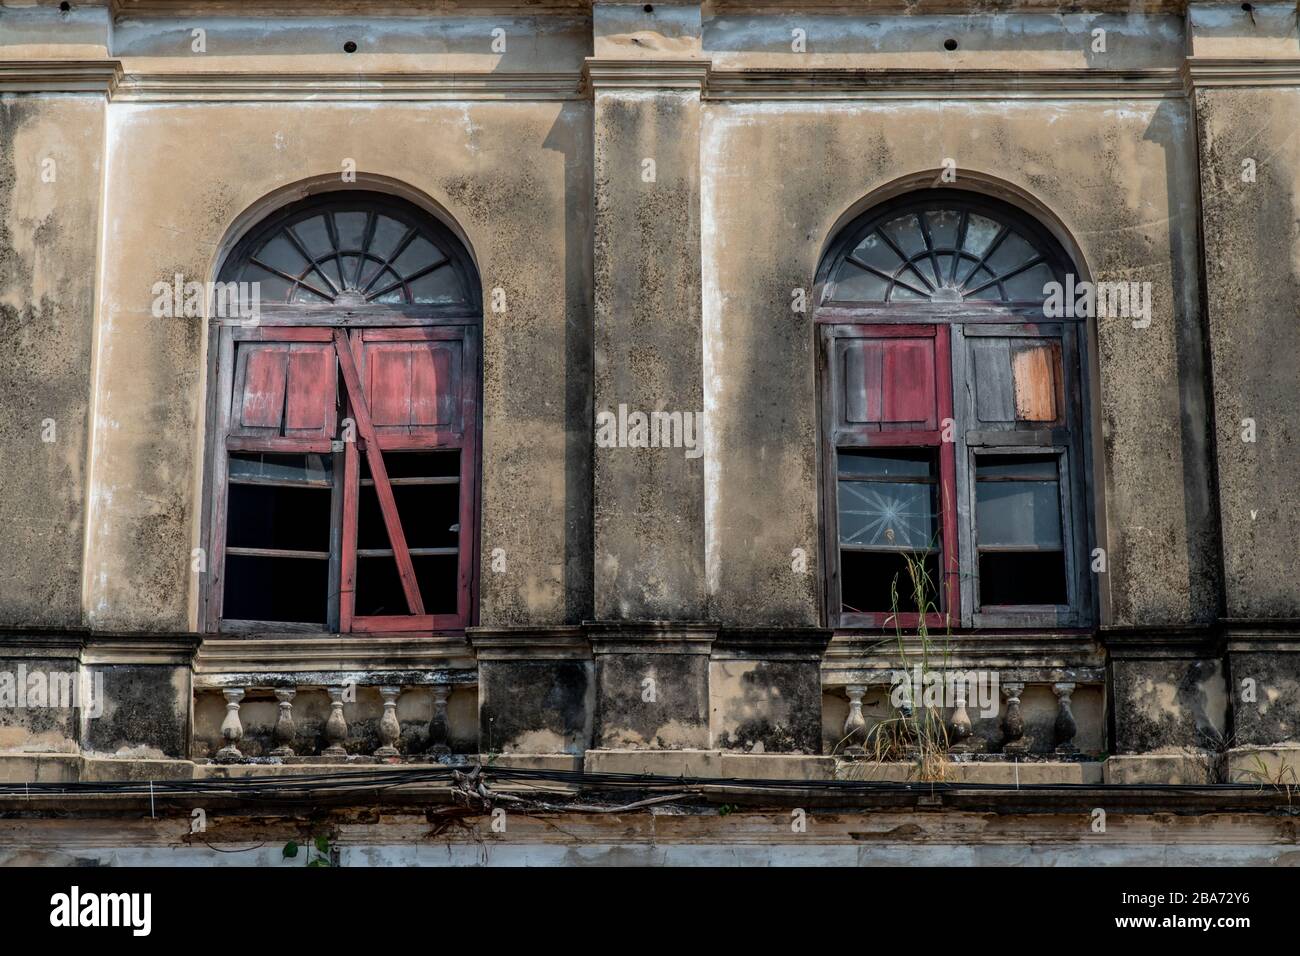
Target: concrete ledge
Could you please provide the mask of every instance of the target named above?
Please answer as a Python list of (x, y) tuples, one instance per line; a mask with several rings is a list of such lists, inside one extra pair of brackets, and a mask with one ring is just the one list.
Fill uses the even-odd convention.
[(583, 768), (583, 757), (569, 754), (539, 754), (506, 753), (491, 755), (485, 754), (477, 756), (477, 760), (487, 767), (501, 767), (515, 769), (551, 770), (569, 772), (581, 772)]
[(723, 752), (721, 758), (722, 776), (726, 778), (776, 780), (835, 780), (835, 758), (825, 756), (741, 754)]
[[(956, 783), (1022, 785), (1045, 784), (1081, 784), (1087, 782), (1084, 764), (1068, 762), (981, 762), (948, 763), (942, 783)], [(919, 782), (916, 765), (909, 763), (879, 763), (868, 761), (836, 760), (834, 779), (845, 780), (901, 782)]]
[(80, 780), (91, 782), (120, 781), (179, 780), (193, 779), (197, 776), (196, 765), (192, 761), (171, 759), (111, 758), (83, 757), (80, 772)]
[(724, 775), (722, 771), (722, 752), (717, 750), (683, 750), (661, 751), (611, 749), (607, 750), (588, 750), (584, 756), (582, 769), (588, 773), (654, 774), (670, 776), (697, 777), (720, 777)]
[(1103, 782), (1107, 784), (1206, 784), (1211, 782), (1215, 757), (1207, 751), (1171, 754), (1116, 755), (1106, 759), (1103, 769)]
[(0, 783), (59, 783), (74, 782), (79, 779), (82, 758), (75, 754), (0, 754)]

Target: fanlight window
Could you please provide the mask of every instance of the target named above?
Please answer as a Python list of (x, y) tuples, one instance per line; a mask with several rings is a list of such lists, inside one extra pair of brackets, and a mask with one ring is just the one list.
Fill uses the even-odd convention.
[(1060, 278), (1040, 241), (994, 211), (930, 203), (878, 217), (854, 232), (844, 244), (825, 284), (823, 301), (839, 303), (954, 303), (970, 301), (982, 303), (1042, 303), (1044, 284)]
[(835, 625), (851, 627), (911, 626), (921, 618), (968, 627), (1075, 627), (1091, 620), (1091, 584), (1087, 570), (1086, 421), (1084, 414), (1085, 349), (1079, 317), (1051, 318), (1044, 314), (1045, 286), (1074, 270), (1061, 247), (1041, 225), (988, 198), (946, 190), (915, 194), (863, 215), (832, 245), (819, 276), (823, 291), (817, 314), (822, 349), (825, 500), (829, 603)]
[(448, 238), (395, 206), (375, 208), (375, 202), (339, 200), (325, 204), (317, 204), (262, 229), (245, 242), (233, 259), (241, 264), (238, 273), (224, 278), (259, 283), (263, 303), (311, 305), (470, 305), (474, 299), (464, 258)]

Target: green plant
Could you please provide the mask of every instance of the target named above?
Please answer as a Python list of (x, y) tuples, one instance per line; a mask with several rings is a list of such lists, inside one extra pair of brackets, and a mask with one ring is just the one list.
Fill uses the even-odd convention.
[[(902, 683), (903, 699), (899, 717), (879, 722), (868, 736), (875, 759), (912, 759), (915, 764), (917, 777), (924, 781), (944, 781), (950, 768), (948, 731), (942, 708), (912, 699), (912, 684), (906, 679)], [(914, 641), (919, 654), (919, 660), (910, 653), (903, 626), (898, 574), (890, 583), (891, 619), (894, 625), (896, 643), (904, 674), (919, 666), (923, 685), (928, 674), (948, 667), (950, 623), (945, 615), (941, 658), (930, 628), (930, 616), (939, 616), (938, 592), (939, 584), (932, 577), (923, 557), (915, 553), (904, 553), (913, 606), (917, 613)]]
[(1289, 805), (1295, 793), (1300, 787), (1300, 780), (1294, 767), (1283, 760), (1276, 769), (1271, 770), (1258, 753), (1253, 755), (1255, 768), (1239, 771), (1248, 780), (1259, 782), (1261, 789), (1272, 788), (1286, 793)]
[[(304, 865), (310, 867), (332, 867), (332, 849), (328, 837), (321, 835), (317, 835), (304, 856)], [(282, 851), (282, 857), (286, 859), (297, 859), (299, 852), (300, 846), (295, 840), (290, 840), (285, 845)]]

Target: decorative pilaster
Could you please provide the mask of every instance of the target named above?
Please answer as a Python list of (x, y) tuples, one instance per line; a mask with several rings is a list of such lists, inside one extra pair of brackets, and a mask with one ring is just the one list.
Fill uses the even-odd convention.
[[(704, 396), (700, 206), (701, 92), (709, 71), (706, 58), (625, 59), (601, 40), (596, 47), (616, 56), (598, 55), (587, 60), (593, 115), (593, 337), (596, 444), (593, 458), (594, 610), (597, 621), (708, 621), (710, 606), (705, 559)], [(681, 435), (651, 444), (644, 424), (656, 410), (676, 416), (682, 421)], [(597, 4), (601, 17), (615, 16), (622, 5)], [(705, 735), (697, 735), (691, 746), (708, 747)], [(625, 28), (611, 22), (608, 29), (621, 36)]]
[(239, 714), (241, 703), (246, 691), (241, 688), (227, 688), (222, 691), (226, 704), (227, 712), (221, 724), (221, 734), (227, 745), (217, 751), (217, 759), (222, 760), (242, 759), (243, 755), (237, 745), (244, 734)]
[(296, 688), (276, 688), (275, 693), (278, 703), (278, 712), (277, 721), (274, 728), (274, 738), (279, 746), (270, 751), (272, 756), (286, 757), (294, 756), (295, 752), (292, 745), (296, 734), (296, 727), (292, 714), (292, 704), (296, 694)]
[(1073, 740), (1077, 732), (1077, 724), (1071, 709), (1071, 697), (1076, 685), (1072, 682), (1053, 683), (1053, 690), (1058, 699), (1058, 711), (1055, 723), (1056, 750), (1057, 754), (1073, 754), (1078, 752)]
[(435, 685), (431, 688), (433, 697), (433, 710), (429, 725), (429, 741), (428, 754), (436, 757), (449, 755), (451, 751), (449, 744), (448, 704), (451, 688), (446, 685)]
[(325, 756), (346, 756), (346, 751), (343, 744), (347, 737), (347, 726), (343, 711), (343, 698), (346, 688), (340, 687), (331, 687), (326, 689), (330, 698), (331, 710), (324, 729), (326, 739), (329, 744), (321, 754)]
[(1006, 700), (1006, 707), (1003, 719), (1004, 743), (1002, 749), (1004, 753), (1018, 754), (1027, 752), (1028, 744), (1023, 738), (1025, 728), (1021, 706), (1021, 698), (1024, 688), (1024, 682), (1010, 682), (1001, 685), (1001, 694)]
[(844, 738), (849, 742), (845, 749), (848, 755), (859, 756), (865, 753), (863, 742), (866, 723), (862, 710), (862, 700), (866, 691), (866, 687), (862, 685), (850, 685), (845, 688), (849, 701), (849, 711), (844, 724)]
[(396, 703), (402, 688), (395, 686), (382, 686), (378, 688), (383, 704), (383, 711), (379, 724), (378, 730), (382, 745), (375, 752), (374, 756), (384, 758), (400, 756), (396, 744), (400, 738), (401, 727), (396, 714)]

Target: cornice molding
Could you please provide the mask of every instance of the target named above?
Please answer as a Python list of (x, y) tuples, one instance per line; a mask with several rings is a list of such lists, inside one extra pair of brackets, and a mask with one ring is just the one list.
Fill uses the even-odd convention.
[(479, 661), (557, 660), (592, 660), (591, 644), (579, 626), (564, 626), (472, 627), (467, 629), (467, 636)]
[(221, 73), (125, 73), (120, 60), (21, 60), (0, 63), (0, 93), (103, 93), (115, 101), (145, 103), (186, 102), (292, 102), (546, 100), (584, 100), (594, 91), (672, 90), (697, 91), (710, 101), (959, 99), (968, 100), (1063, 99), (1156, 99), (1189, 95), (1193, 90), (1232, 87), (1300, 87), (1300, 59), (1262, 60), (1191, 57), (1181, 67), (1128, 70), (1068, 69), (1010, 70), (859, 69), (855, 68), (780, 69), (717, 69), (705, 58), (609, 60), (589, 57), (580, 72)]
[(712, 646), (711, 653), (712, 660), (762, 660), (807, 661), (820, 663), (833, 633), (832, 629), (812, 627), (727, 627), (721, 628)]
[(581, 625), (595, 656), (611, 654), (665, 654), (708, 655), (719, 631), (717, 623), (698, 621), (586, 621)]
[(707, 95), (710, 100), (863, 100), (886, 99), (1104, 99), (1163, 98), (1184, 95), (1184, 83), (1178, 68), (1133, 70), (1061, 69), (1026, 70), (834, 69), (828, 68), (807, 70), (713, 69), (709, 75)]
[(589, 14), (594, 0), (360, 0), (318, 0), (305, 10), (301, 0), (106, 0), (113, 18), (214, 15), (282, 17), (299, 17), (316, 15), (405, 16), (434, 16), (450, 14), (489, 15)]
[(590, 88), (595, 91), (632, 90), (674, 90), (703, 92), (708, 89), (711, 73), (711, 62), (706, 58), (654, 59), (649, 58), (620, 60), (590, 57), (585, 60), (584, 75)]
[(311, 73), (297, 74), (269, 73), (218, 73), (128, 74), (112, 99), (125, 102), (246, 102), (269, 101), (290, 102), (492, 100), (567, 100), (584, 98), (581, 75), (573, 72), (538, 73), (532, 72), (471, 73), (398, 73), (364, 74)]
[(145, 634), (123, 635), (99, 635), (92, 633), (88, 638), (82, 652), (81, 660), (84, 665), (140, 665), (144, 664), (190, 666), (201, 641), (201, 635), (195, 634), (160, 635), (156, 636)]
[(0, 62), (0, 93), (99, 93), (111, 96), (122, 80), (123, 72), (120, 61), (116, 60), (17, 60)]
[(1189, 57), (1184, 61), (1182, 76), (1185, 89), (1189, 92), (1196, 89), (1211, 89), (1233, 87), (1251, 87), (1300, 86), (1300, 58), (1286, 59), (1260, 59)]

